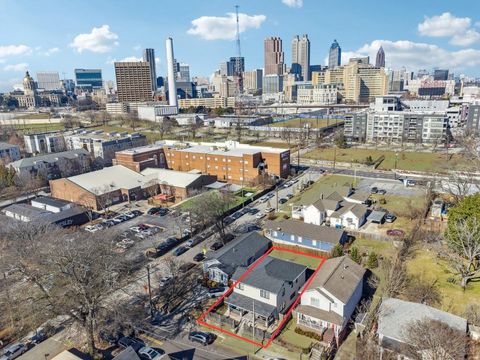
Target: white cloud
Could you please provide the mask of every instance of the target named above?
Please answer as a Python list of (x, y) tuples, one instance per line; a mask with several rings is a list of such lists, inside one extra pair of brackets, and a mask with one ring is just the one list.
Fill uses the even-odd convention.
[(75, 37), (70, 45), (72, 47), (78, 52), (80, 53), (86, 50), (97, 53), (104, 53), (108, 52), (118, 45), (118, 35), (110, 30), (109, 25), (103, 25), (98, 28), (94, 27), (90, 33), (79, 34)]
[[(22, 80), (21, 78), (12, 78), (10, 79), (0, 79), (0, 92), (8, 92), (17, 87), (17, 84), (21, 84)], [(20, 88), (23, 90), (23, 87)]]
[(107, 64), (113, 64), (116, 62), (136, 62), (143, 61), (143, 58), (134, 56), (129, 56), (119, 60), (115, 59), (109, 59), (107, 60)]
[(5, 46), (0, 46), (0, 56), (1, 58), (10, 56), (27, 55), (31, 54), (32, 50), (29, 46), (23, 45), (9, 45)]
[(455, 16), (448, 12), (446, 12), (438, 16), (426, 17), (424, 21), (418, 25), (418, 30), (421, 35), (433, 37), (450, 37), (450, 44), (461, 46), (468, 46), (480, 41), (480, 33), (472, 28), (472, 19), (468, 17), (461, 18)]
[(295, 8), (293, 7), (295, 7), (299, 8), (303, 6), (303, 0), (282, 0), (282, 3), (289, 7)]
[(52, 47), (54, 48), (49, 48), (49, 49), (42, 53), (42, 55), (46, 56), (50, 56), (61, 51), (60, 50), (58, 47)]
[[(406, 67), (407, 69), (414, 70), (436, 66), (453, 70), (463, 69), (467, 67), (480, 66), (480, 50), (474, 49), (464, 49), (456, 51), (449, 51), (436, 45), (424, 43), (420, 43), (404, 40), (398, 41), (380, 40), (376, 40), (364, 45), (353, 53), (356, 56), (370, 56), (371, 61), (374, 60), (378, 49), (382, 46), (385, 52), (386, 61), (386, 65), (391, 68), (397, 68)], [(342, 59), (344, 58), (342, 53)]]
[[(198, 36), (206, 40), (231, 40), (235, 39), (236, 31), (236, 15), (233, 13), (227, 13), (225, 17), (209, 16), (203, 16), (195, 19), (191, 22), (192, 26), (187, 32), (189, 34)], [(241, 13), (239, 15), (239, 31), (242, 33), (251, 28), (258, 29), (266, 19), (266, 15), (249, 15)]]
[(19, 64), (14, 64), (6, 65), (3, 69), (4, 71), (9, 72), (22, 72), (27, 70), (28, 66), (28, 64), (26, 63), (17, 63)]

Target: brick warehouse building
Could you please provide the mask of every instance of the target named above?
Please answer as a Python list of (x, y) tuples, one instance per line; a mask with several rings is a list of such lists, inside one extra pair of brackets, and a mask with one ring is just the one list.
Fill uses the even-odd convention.
[(166, 168), (167, 164), (166, 163), (163, 147), (162, 145), (150, 145), (121, 151), (115, 153), (115, 159), (112, 159), (113, 165), (122, 165), (134, 171), (140, 172), (147, 168)]
[(162, 194), (172, 201), (180, 201), (202, 190), (204, 186), (217, 181), (215, 176), (192, 174), (163, 169), (146, 169), (141, 174), (121, 165), (117, 165), (92, 172), (67, 178), (50, 181), (51, 196), (55, 198), (73, 202), (95, 210), (102, 210), (110, 205), (128, 201), (145, 199), (158, 194)]
[(165, 141), (164, 146), (165, 158), (169, 169), (187, 172), (194, 170), (207, 174), (217, 176), (219, 181), (225, 181), (237, 183), (253, 181), (261, 174), (265, 173), (283, 178), (290, 176), (290, 150), (270, 147), (261, 147), (253, 146), (232, 141), (227, 141), (223, 143), (186, 143), (171, 141)]

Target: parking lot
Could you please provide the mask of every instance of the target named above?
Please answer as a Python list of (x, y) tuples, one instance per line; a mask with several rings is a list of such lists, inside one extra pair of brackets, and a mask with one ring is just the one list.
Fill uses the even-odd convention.
[(391, 195), (406, 196), (420, 196), (424, 194), (424, 192), (422, 188), (418, 186), (410, 187), (405, 187), (401, 181), (397, 180), (389, 180), (383, 179), (381, 180), (369, 178), (362, 178), (356, 187), (357, 191), (362, 192), (369, 193), (373, 187), (386, 190), (386, 193)]

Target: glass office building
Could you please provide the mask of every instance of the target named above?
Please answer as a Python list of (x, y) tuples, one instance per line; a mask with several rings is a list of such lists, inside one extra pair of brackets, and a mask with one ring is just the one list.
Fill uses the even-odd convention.
[(101, 88), (103, 84), (102, 79), (102, 74), (101, 69), (75, 69), (75, 78), (77, 87), (94, 89), (97, 88)]

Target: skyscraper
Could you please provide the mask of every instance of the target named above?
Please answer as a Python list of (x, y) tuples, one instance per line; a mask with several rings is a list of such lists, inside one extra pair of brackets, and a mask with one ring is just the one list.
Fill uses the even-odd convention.
[(190, 75), (189, 64), (184, 63), (180, 63), (178, 64), (177, 79), (178, 81), (189, 82), (190, 82)]
[(282, 48), (282, 41), (280, 37), (269, 37), (264, 40), (264, 75), (283, 75), (284, 69), (284, 54)]
[(382, 46), (381, 45), (376, 55), (376, 59), (375, 66), (378, 67), (385, 67), (385, 53)]
[(138, 61), (136, 62), (114, 62), (117, 87), (117, 93), (119, 102), (135, 102), (152, 101), (152, 80), (150, 70), (150, 63)]
[(237, 57), (230, 57), (230, 59), (227, 63), (227, 75), (230, 76), (234, 76), (245, 71), (245, 62), (244, 57), (239, 57), (238, 59), (238, 63), (239, 69), (236, 69), (237, 65)]
[(331, 46), (329, 51), (329, 55), (328, 66), (330, 69), (341, 65), (341, 49), (336, 39), (334, 41)]
[(307, 34), (304, 34), (302, 38), (297, 35), (293, 38), (292, 43), (292, 73), (298, 75), (301, 80), (306, 81), (310, 81), (310, 42)]
[(50, 71), (45, 71), (41, 72), (37, 72), (37, 81), (38, 87), (39, 89), (43, 89), (47, 91), (57, 91), (62, 90), (63, 87), (59, 77), (59, 73), (58, 72)]
[(102, 73), (101, 69), (74, 69), (75, 74), (76, 86), (82, 88), (88, 88), (90, 89), (101, 88), (103, 84), (102, 77)]
[(143, 54), (143, 58), (144, 62), (148, 62), (149, 64), (151, 77), (152, 87), (152, 91), (157, 91), (156, 73), (155, 56), (154, 49), (150, 48), (148, 48), (144, 50)]
[(435, 69), (434, 72), (434, 76), (433, 74), (434, 80), (448, 80), (449, 74), (449, 70), (447, 69)]

